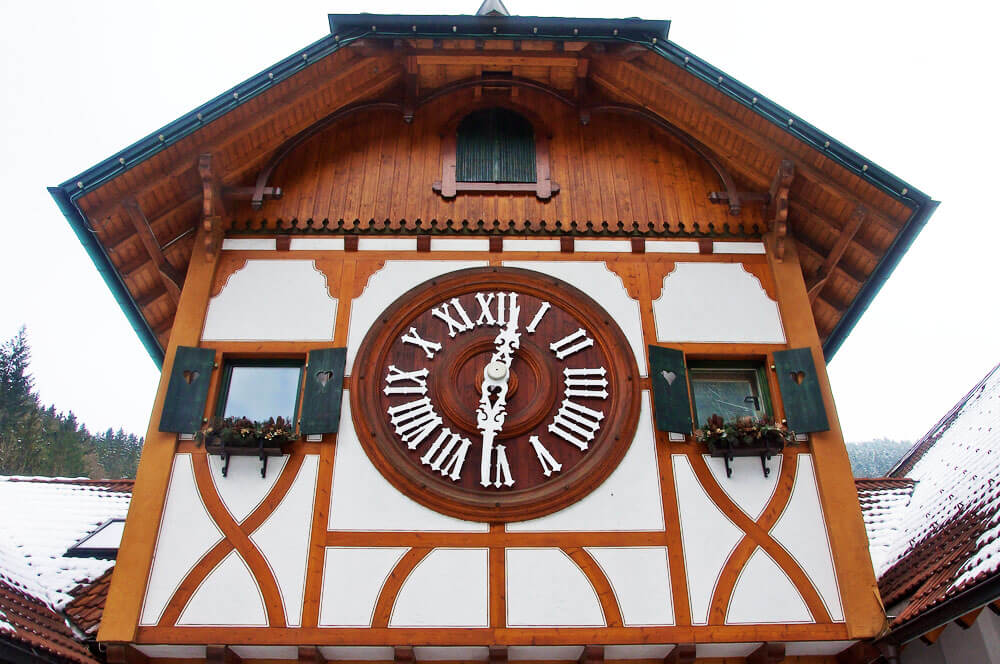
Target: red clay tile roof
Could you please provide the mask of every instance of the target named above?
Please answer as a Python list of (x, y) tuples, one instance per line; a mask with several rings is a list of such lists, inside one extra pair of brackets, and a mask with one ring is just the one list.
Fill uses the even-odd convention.
[(106, 573), (89, 585), (82, 585), (69, 592), (75, 598), (64, 607), (64, 612), (77, 628), (89, 635), (96, 634), (103, 614), (103, 610), (110, 585), (113, 568), (110, 568)]
[(1000, 365), (994, 369), (912, 448), (892, 473), (893, 477), (858, 480), (858, 491), (867, 523), (881, 509), (886, 532), (882, 541), (869, 535), (873, 559), (883, 555), (882, 566), (876, 565), (882, 597), (887, 608), (905, 601), (905, 607), (894, 620), (894, 627), (910, 621), (980, 583), (1000, 577)]
[(0, 581), (0, 639), (10, 641), (28, 649), (41, 651), (69, 662), (80, 664), (99, 664), (85, 645), (74, 636), (73, 632), (62, 617), (43, 603), (8, 584)]

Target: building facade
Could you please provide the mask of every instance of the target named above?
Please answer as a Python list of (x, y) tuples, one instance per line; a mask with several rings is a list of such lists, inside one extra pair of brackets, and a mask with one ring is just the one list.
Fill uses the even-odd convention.
[(668, 40), (668, 21), (510, 17), (497, 4), (474, 16), (330, 16), (330, 35), (51, 191), (163, 371), (100, 635), (112, 660), (550, 661), (665, 660), (829, 661), (885, 627), (858, 502), (824, 366), (935, 207), (928, 197)]

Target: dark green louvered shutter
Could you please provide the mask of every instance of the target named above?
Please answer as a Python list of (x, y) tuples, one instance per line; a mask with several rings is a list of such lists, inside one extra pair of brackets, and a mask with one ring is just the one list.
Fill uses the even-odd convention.
[(178, 345), (175, 357), (159, 426), (159, 431), (181, 433), (194, 433), (200, 430), (212, 372), (214, 366), (215, 350)]
[(670, 348), (650, 345), (648, 349), (651, 372), (650, 380), (652, 385), (656, 426), (659, 431), (682, 433), (691, 433), (692, 427), (689, 393), (683, 352)]
[(346, 347), (311, 350), (308, 355), (301, 413), (300, 430), (303, 435), (333, 433), (338, 431), (341, 408), (346, 358)]
[(797, 433), (808, 433), (828, 430), (829, 426), (812, 353), (808, 347), (774, 352), (774, 363), (783, 402), (788, 428)]
[(534, 134), (532, 124), (518, 114), (505, 108), (491, 108), (469, 113), (458, 126), (456, 138), (456, 182), (532, 183), (536, 181)]

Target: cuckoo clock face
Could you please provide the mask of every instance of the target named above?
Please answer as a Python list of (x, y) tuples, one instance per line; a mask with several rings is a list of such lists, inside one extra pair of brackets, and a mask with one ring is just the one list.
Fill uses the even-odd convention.
[(550, 276), (519, 269), (492, 267), (458, 271), (429, 281), (404, 294), (382, 314), (359, 347), (350, 397), (355, 425), (367, 454), (385, 477), (407, 495), (433, 509), (460, 518), (498, 522), (529, 519), (563, 508), (596, 488), (616, 467), (633, 439), (639, 408), (639, 378), (627, 340), (611, 317), (582, 292)]

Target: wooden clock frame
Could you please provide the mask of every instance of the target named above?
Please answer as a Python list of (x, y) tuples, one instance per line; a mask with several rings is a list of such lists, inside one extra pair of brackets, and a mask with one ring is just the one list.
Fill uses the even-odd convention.
[[(350, 401), (355, 428), (365, 452), (382, 475), (402, 493), (435, 511), (465, 520), (498, 523), (532, 519), (563, 509), (593, 491), (612, 473), (627, 452), (636, 431), (640, 406), (640, 381), (630, 344), (611, 316), (581, 291), (558, 279), (536, 272), (517, 268), (487, 267), (459, 270), (420, 284), (396, 299), (375, 322), (360, 345), (357, 358), (365, 358), (363, 368), (355, 370), (350, 383)], [(506, 288), (546, 300), (582, 322), (608, 361), (609, 397), (606, 415), (597, 444), (565, 474), (532, 488), (499, 492), (479, 493), (433, 481), (408, 458), (381, 407), (382, 372), (391, 347), (415, 317), (451, 297)]]

